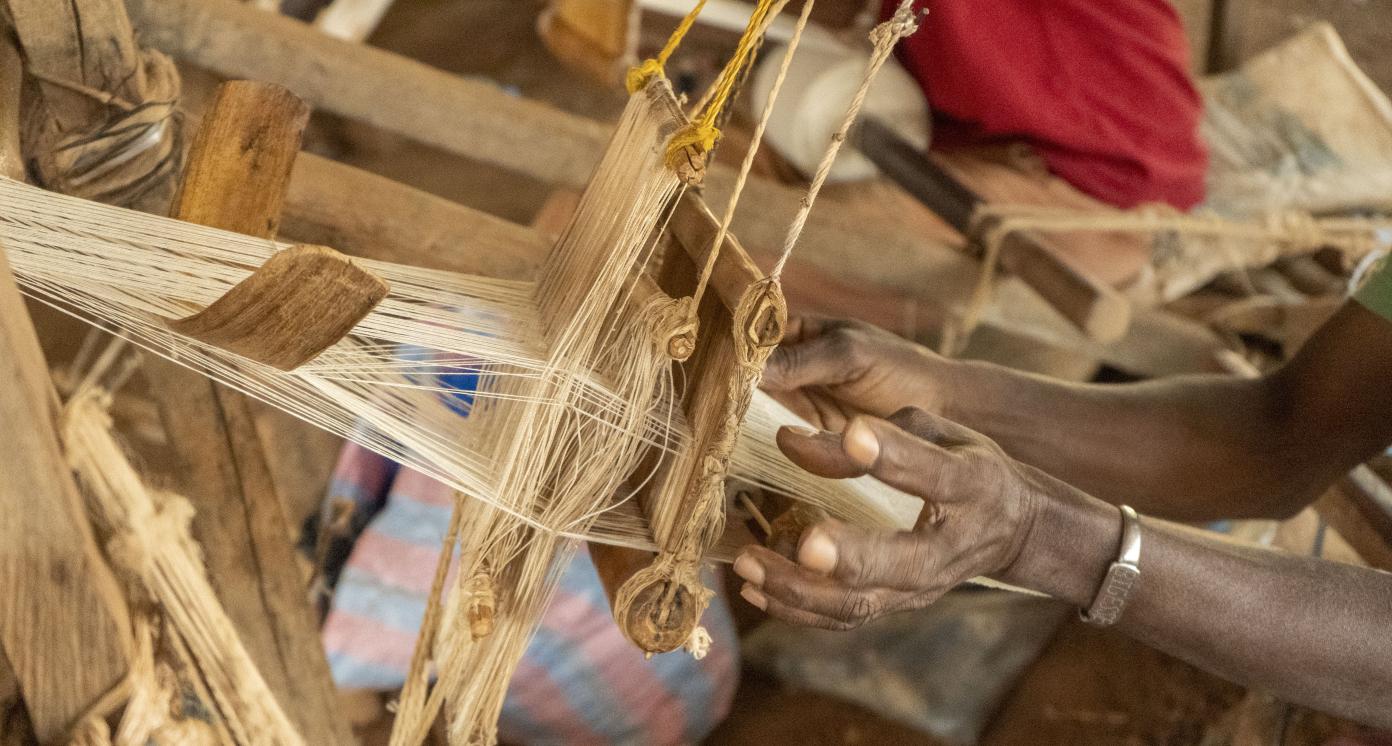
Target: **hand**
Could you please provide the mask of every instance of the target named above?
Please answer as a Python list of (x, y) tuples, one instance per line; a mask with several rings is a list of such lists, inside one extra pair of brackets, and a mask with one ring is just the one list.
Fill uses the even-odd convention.
[(824, 428), (839, 430), (857, 413), (885, 417), (909, 404), (940, 414), (955, 364), (920, 346), (871, 325), (855, 321), (801, 316), (790, 318), (784, 341), (769, 359), (764, 372), (762, 388), (805, 419)]
[(993, 441), (964, 427), (919, 409), (905, 408), (885, 420), (863, 415), (854, 417), (842, 433), (780, 429), (777, 445), (793, 462), (812, 473), (829, 478), (850, 478), (869, 474), (891, 486), (924, 499), (925, 506), (913, 532), (866, 529), (829, 519), (805, 532), (797, 550), (797, 564), (762, 546), (745, 547), (733, 568), (747, 582), (740, 595), (774, 617), (799, 624), (834, 629), (848, 629), (890, 612), (926, 606), (959, 583), (981, 574), (1008, 578), (1043, 504), (1053, 491), (1072, 488), (1008, 457)]

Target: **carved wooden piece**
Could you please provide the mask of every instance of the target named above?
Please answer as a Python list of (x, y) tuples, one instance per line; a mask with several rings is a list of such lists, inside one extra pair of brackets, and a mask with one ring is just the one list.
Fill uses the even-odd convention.
[[(222, 603), (266, 681), (307, 743), (351, 743), (352, 736), (345, 721), (336, 715), (337, 704), (316, 622), (290, 540), (291, 530), (269, 469), (267, 447), (257, 434), (250, 400), (172, 362), (151, 359), (146, 367), (183, 477), (180, 490), (197, 508), (192, 531), (204, 548), (210, 577)], [(191, 151), (188, 173), (179, 195), (175, 217), (256, 236), (272, 237), (309, 108), (279, 86), (239, 82), (221, 87)]]
[[(786, 323), (786, 307), (778, 284), (767, 281), (734, 237), (727, 237), (699, 310), (700, 326), (694, 353), (681, 367), (686, 386), (682, 403), (692, 431), (693, 458), (687, 473), (655, 478), (654, 484), (668, 483), (680, 499), (670, 530), (654, 537), (661, 551), (654, 566), (667, 568), (655, 579), (647, 574), (635, 574), (624, 583), (624, 592), (634, 600), (625, 608), (615, 607), (621, 629), (645, 652), (668, 652), (687, 642), (706, 607), (710, 593), (700, 584), (699, 569), (707, 550), (722, 536), (726, 512), (725, 479), (739, 429), (768, 357), (781, 339)], [(717, 232), (717, 221), (697, 195), (689, 192), (678, 206), (669, 226), (674, 238), (665, 256), (657, 284), (671, 297), (690, 296)], [(602, 560), (609, 572), (633, 570), (637, 555)], [(640, 501), (651, 522), (655, 495), (641, 494)]]
[[(18, 701), (14, 694), (22, 695), (35, 736), (43, 743), (57, 741), (125, 676), (131, 654), (128, 611), (116, 580), (100, 555), (77, 488), (60, 448), (56, 428), (59, 405), (35, 331), (4, 254), (0, 251), (0, 421), (4, 423), (6, 443), (0, 464), (0, 562), (0, 690), (16, 684), (19, 692), (7, 692), (0, 700)], [(0, 41), (0, 161), (7, 176), (23, 177), (18, 139), (19, 105), (19, 56), (7, 41)], [(21, 728), (19, 719), (0, 713), (0, 726)]]
[(276, 253), (258, 270), (204, 310), (189, 317), (167, 322), (174, 331), (282, 370), (290, 371), (308, 362), (341, 339), (387, 295), (388, 284), (352, 263), (348, 258), (326, 247), (301, 245)]

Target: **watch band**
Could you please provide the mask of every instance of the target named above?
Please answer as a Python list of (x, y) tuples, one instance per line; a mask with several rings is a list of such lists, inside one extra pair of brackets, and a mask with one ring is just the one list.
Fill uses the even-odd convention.
[(1129, 598), (1140, 580), (1141, 531), (1139, 517), (1132, 507), (1121, 505), (1120, 509), (1122, 520), (1122, 530), (1118, 559), (1111, 564), (1093, 601), (1086, 611), (1080, 611), (1080, 616), (1085, 622), (1102, 627), (1113, 625), (1121, 618)]

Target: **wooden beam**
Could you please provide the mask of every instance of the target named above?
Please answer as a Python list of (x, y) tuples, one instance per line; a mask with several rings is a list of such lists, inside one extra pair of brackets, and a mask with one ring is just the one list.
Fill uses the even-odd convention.
[(389, 52), (328, 37), (292, 18), (262, 12), (232, 0), (129, 0), (126, 5), (143, 43), (225, 77), (281, 83), (315, 109), (330, 112), (401, 134), (450, 152), (463, 152), (554, 184), (583, 185), (594, 168), (610, 130), (605, 125), (509, 94), (487, 82), (455, 76)]
[[(0, 677), (17, 684), (38, 741), (57, 742), (101, 699), (124, 679), (131, 654), (128, 611), (117, 581), (101, 557), (76, 484), (64, 458), (55, 429), (60, 406), (34, 329), (4, 253), (0, 250), (0, 404), (0, 422), (4, 423), (7, 442), (0, 460), (0, 582), (0, 669)], [(0, 41), (0, 160), (7, 176), (22, 176), (18, 146), (20, 57), (8, 41)]]
[(417, 266), (508, 279), (531, 279), (552, 244), (533, 230), (374, 174), (304, 152), (295, 163), (280, 229), (281, 235), (294, 241), (329, 246), (351, 255)]
[[(347, 722), (337, 716), (337, 702), (317, 627), (291, 541), (292, 529), (272, 479), (267, 448), (257, 433), (251, 402), (246, 397), (216, 385), (198, 373), (160, 358), (145, 366), (183, 479), (179, 489), (197, 509), (192, 532), (203, 546), (213, 586), (265, 680), (307, 743), (351, 743)], [(274, 232), (309, 109), (286, 90), (272, 85), (238, 82), (222, 86), (192, 145), (185, 179), (175, 203), (174, 217), (227, 230), (270, 238)]]

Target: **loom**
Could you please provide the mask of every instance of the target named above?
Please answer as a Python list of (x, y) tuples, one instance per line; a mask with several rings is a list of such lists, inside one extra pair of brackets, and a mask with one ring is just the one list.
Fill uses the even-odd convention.
[[(756, 391), (763, 364), (781, 338), (786, 312), (778, 280), (826, 174), (816, 179), (771, 274), (760, 272), (728, 229), (763, 126), (762, 122), (723, 218), (717, 219), (694, 189), (718, 137), (717, 121), (765, 30), (788, 0), (761, 0), (735, 55), (690, 119), (661, 71), (704, 3), (697, 3), (660, 55), (629, 74), (630, 103), (572, 218), (534, 282), (493, 279), (343, 257), (327, 247), (278, 244), (271, 239), (285, 180), (237, 217), (229, 205), (210, 209), (229, 175), (216, 173), (219, 160), (236, 160), (237, 133), (216, 128), (239, 111), (292, 111), (283, 92), (247, 83), (223, 87), (198, 140), (171, 219), (156, 218), (0, 179), (0, 241), (25, 292), (155, 353), (434, 477), (456, 489), (456, 505), (409, 681), (401, 697), (393, 743), (417, 743), (448, 701), (452, 742), (491, 742), (506, 683), (552, 590), (552, 574), (581, 538), (609, 546), (595, 551), (621, 629), (644, 652), (701, 651), (710, 642), (698, 624), (711, 592), (700, 583), (699, 567), (753, 538), (727, 525), (726, 477), (796, 496), (819, 510), (871, 526), (911, 527), (922, 504), (868, 479), (840, 483), (809, 476), (783, 459), (772, 444), (774, 428), (797, 418)], [(179, 501), (147, 494), (101, 433), (100, 392), (82, 386), (69, 409), (65, 441), (85, 483), (106, 486), (102, 522), (146, 552), (129, 565), (162, 604), (185, 611), (180, 627), (217, 703), (235, 741), (296, 741), (297, 735), (246, 661), (205, 586), (177, 528), (141, 533), (139, 516), (179, 515)], [(906, 1), (897, 17), (877, 30), (866, 87), (894, 45), (916, 25)], [(829, 168), (857, 106), (825, 156)], [(236, 675), (214, 676), (224, 657)]]

